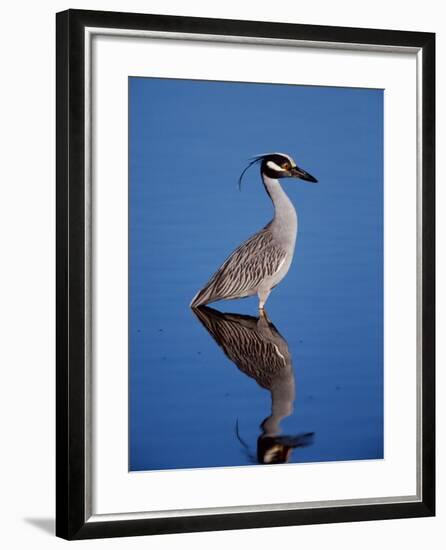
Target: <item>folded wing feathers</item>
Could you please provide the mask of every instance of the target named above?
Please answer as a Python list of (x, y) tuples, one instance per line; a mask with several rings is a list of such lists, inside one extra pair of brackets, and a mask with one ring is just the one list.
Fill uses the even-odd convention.
[(217, 300), (239, 298), (255, 294), (264, 279), (273, 275), (279, 270), (286, 258), (286, 252), (278, 245), (274, 241), (268, 228), (264, 228), (238, 247), (212, 277), (202, 290), (200, 290), (191, 303), (192, 307), (208, 304)]

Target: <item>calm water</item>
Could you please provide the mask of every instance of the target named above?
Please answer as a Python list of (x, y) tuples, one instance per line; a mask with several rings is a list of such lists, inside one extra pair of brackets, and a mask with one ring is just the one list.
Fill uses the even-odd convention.
[[(133, 470), (231, 466), (286, 460), (292, 462), (374, 459), (383, 457), (383, 299), (382, 90), (370, 90), (185, 81), (133, 78), (129, 80), (130, 118), (130, 208), (129, 271), (130, 415), (129, 468)], [(195, 314), (188, 307), (190, 300), (235, 247), (269, 221), (273, 212), (256, 167), (248, 172), (241, 194), (236, 181), (251, 155), (274, 150), (290, 153), (298, 164), (318, 178), (318, 186), (294, 179), (283, 183), (299, 214), (299, 232), (291, 271), (269, 297), (266, 317), (258, 319), (257, 298), (217, 303)]]

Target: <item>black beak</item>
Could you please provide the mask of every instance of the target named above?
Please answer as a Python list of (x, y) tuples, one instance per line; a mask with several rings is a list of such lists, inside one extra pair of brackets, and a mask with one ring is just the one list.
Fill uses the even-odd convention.
[(294, 177), (299, 178), (309, 182), (316, 183), (317, 183), (318, 180), (304, 170), (296, 166), (296, 167), (291, 168), (290, 172), (293, 178)]

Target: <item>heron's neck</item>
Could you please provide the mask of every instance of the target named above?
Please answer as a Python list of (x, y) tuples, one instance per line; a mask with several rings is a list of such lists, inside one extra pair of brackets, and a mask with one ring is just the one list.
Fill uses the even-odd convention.
[(284, 225), (289, 230), (293, 230), (297, 231), (297, 216), (296, 211), (291, 201), (281, 186), (278, 179), (270, 178), (262, 172), (262, 177), (265, 188), (273, 203), (275, 211), (273, 223), (277, 225)]

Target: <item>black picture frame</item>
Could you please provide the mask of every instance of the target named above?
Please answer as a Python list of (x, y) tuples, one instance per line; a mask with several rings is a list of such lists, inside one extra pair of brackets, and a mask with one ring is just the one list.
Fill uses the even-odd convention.
[[(335, 27), (108, 12), (69, 10), (56, 14), (56, 177), (57, 181), (56, 220), (57, 233), (56, 314), (56, 392), (56, 535), (69, 540), (79, 539), (294, 525), (431, 516), (435, 513), (435, 35), (431, 33)], [(421, 412), (422, 424), (421, 437), (422, 471), (419, 501), (353, 506), (330, 506), (311, 509), (297, 509), (141, 519), (89, 522), (86, 505), (86, 469), (85, 464), (86, 442), (85, 415), (86, 406), (85, 339), (86, 324), (85, 185), (85, 107), (84, 100), (85, 72), (84, 32), (86, 27), (96, 27), (237, 36), (274, 38), (333, 43), (413, 47), (422, 52), (421, 159), (421, 189), (422, 211), (421, 240), (422, 249), (421, 268), (421, 365), (422, 387)]]

